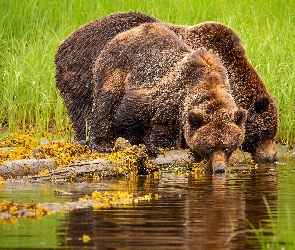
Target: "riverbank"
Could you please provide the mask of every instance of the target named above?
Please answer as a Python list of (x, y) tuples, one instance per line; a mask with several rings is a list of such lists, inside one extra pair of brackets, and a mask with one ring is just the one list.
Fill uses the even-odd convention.
[[(147, 156), (144, 146), (131, 146), (129, 143), (119, 147), (117, 152), (106, 154), (95, 154), (87, 153), (83, 155), (79, 154), (71, 156), (72, 160), (68, 162), (68, 166), (62, 165), (59, 159), (67, 155), (65, 149), (56, 151), (55, 153), (51, 152), (51, 159), (48, 155), (40, 156), (35, 153), (34, 157), (27, 159), (11, 160), (5, 161), (0, 164), (0, 176), (5, 179), (26, 179), (30, 181), (79, 181), (94, 178), (126, 177), (131, 171), (135, 171), (139, 174), (146, 174), (164, 169), (168, 169), (178, 171), (194, 171), (194, 170), (208, 172), (208, 164), (204, 162), (195, 163), (193, 158), (189, 150), (176, 149), (164, 151), (156, 157), (151, 158)], [(226, 171), (244, 171), (255, 167), (255, 163), (253, 162), (250, 154), (237, 150), (231, 157)], [(285, 145), (277, 144), (279, 158), (295, 158), (295, 149), (288, 149)], [(55, 148), (54, 143), (50, 142), (49, 143), (31, 151), (40, 153), (49, 145), (51, 149)], [(17, 151), (17, 147), (3, 149), (8, 155), (10, 151)], [(57, 141), (57, 146), (65, 145)], [(72, 143), (72, 147), (81, 147)], [(71, 148), (68, 144), (66, 148)]]

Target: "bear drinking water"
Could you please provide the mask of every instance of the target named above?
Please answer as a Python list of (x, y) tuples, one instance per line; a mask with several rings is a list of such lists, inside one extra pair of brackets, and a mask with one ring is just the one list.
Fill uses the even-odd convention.
[(113, 147), (113, 141), (121, 136), (127, 139), (133, 144), (144, 143), (151, 152), (156, 152), (158, 147), (176, 147), (187, 146), (197, 155), (208, 160), (215, 172), (224, 172), (227, 160), (231, 154), (235, 150), (242, 144), (244, 137), (244, 124), (246, 117), (246, 111), (237, 107), (232, 97), (227, 77), (227, 72), (216, 56), (205, 49), (191, 50), (176, 34), (160, 23), (146, 23), (115, 36), (103, 49), (95, 62), (93, 69), (93, 78), (94, 82), (92, 111), (89, 118), (90, 122), (90, 146), (99, 151), (107, 151)]

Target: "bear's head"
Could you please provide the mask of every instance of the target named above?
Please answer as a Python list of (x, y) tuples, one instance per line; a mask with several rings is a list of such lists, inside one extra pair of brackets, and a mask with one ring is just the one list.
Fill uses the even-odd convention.
[(186, 142), (187, 144), (193, 152), (209, 161), (212, 167), (212, 170), (216, 173), (220, 173), (225, 172), (227, 162), (232, 153), (242, 144), (245, 132), (244, 125), (247, 114), (246, 110), (242, 109), (238, 109), (231, 113), (224, 113), (224, 116), (213, 120), (205, 113), (201, 110), (193, 109), (188, 112), (187, 119), (187, 125), (184, 133)]
[(251, 153), (254, 160), (259, 163), (268, 162), (273, 162), (278, 160), (277, 152), (274, 139), (278, 131), (278, 122), (277, 108), (275, 100), (273, 96), (269, 94), (265, 95), (257, 96), (256, 98), (250, 106), (248, 110), (248, 117), (245, 124), (245, 128), (247, 132), (244, 141), (242, 145), (243, 150), (247, 151)]

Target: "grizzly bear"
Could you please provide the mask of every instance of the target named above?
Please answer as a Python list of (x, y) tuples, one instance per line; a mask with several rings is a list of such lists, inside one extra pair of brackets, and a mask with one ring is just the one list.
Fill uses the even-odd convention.
[[(246, 109), (249, 113), (246, 122), (246, 127), (245, 138), (243, 144), (243, 150), (247, 151), (252, 153), (252, 157), (258, 162), (268, 161), (272, 162), (277, 160), (277, 156), (274, 139), (278, 129), (278, 118), (276, 104), (274, 99), (267, 91), (264, 83), (248, 60), (239, 38), (231, 29), (221, 24), (211, 22), (207, 22), (192, 27), (178, 26), (171, 24), (164, 24), (172, 30), (190, 46), (195, 49), (200, 47), (204, 47), (218, 55), (228, 72), (230, 86), (231, 84), (232, 94), (238, 107)], [(76, 31), (60, 46), (56, 57), (57, 85), (63, 97), (78, 140), (85, 140), (86, 123), (92, 104), (92, 93), (93, 85), (91, 65), (96, 57), (108, 42), (117, 34), (139, 25), (145, 22), (161, 22), (150, 16), (136, 12), (125, 12), (111, 15), (107, 17), (86, 25)]]
[(116, 35), (103, 49), (99, 55), (93, 67), (93, 82), (94, 80), (92, 110), (89, 118), (90, 142), (91, 147), (99, 151), (107, 151), (112, 149), (114, 140), (122, 136), (133, 144), (145, 143), (150, 152), (156, 152), (158, 147), (171, 147), (188, 146), (196, 155), (206, 159), (211, 163), (214, 172), (224, 172), (227, 161), (232, 152), (242, 144), (244, 137), (244, 125), (246, 118), (246, 111), (237, 107), (233, 99), (227, 77), (227, 72), (216, 56), (205, 49), (192, 50), (172, 31), (160, 23), (146, 23)]
[(274, 139), (278, 131), (278, 116), (276, 103), (273, 96), (269, 94), (263, 81), (248, 60), (244, 49), (239, 38), (233, 30), (222, 24), (214, 22), (206, 22), (191, 27), (179, 26), (167, 24), (167, 26), (177, 34), (187, 44), (193, 49), (203, 47), (219, 56), (220, 60), (228, 71), (229, 81), (234, 99), (238, 107), (244, 108), (248, 111), (248, 115), (245, 126), (245, 138), (241, 149), (251, 153), (254, 160), (258, 162), (273, 162), (278, 160)]

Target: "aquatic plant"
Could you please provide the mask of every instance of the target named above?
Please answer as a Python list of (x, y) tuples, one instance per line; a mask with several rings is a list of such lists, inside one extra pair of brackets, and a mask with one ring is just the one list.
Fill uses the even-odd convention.
[(229, 241), (239, 234), (244, 233), (253, 235), (252, 240), (257, 240), (263, 250), (272, 249), (282, 249), (280, 250), (294, 249), (295, 245), (295, 239), (294, 235), (295, 235), (294, 219), (294, 214), (292, 215), (288, 207), (284, 208), (287, 210), (283, 213), (283, 216), (280, 216), (280, 213), (272, 211), (265, 197), (263, 195), (263, 200), (265, 204), (268, 214), (268, 219), (259, 222), (259, 226), (257, 227), (254, 226), (251, 221), (247, 221), (247, 222), (251, 229), (244, 230), (240, 231), (235, 231), (233, 223), (232, 224), (232, 233), (228, 241)]
[(0, 185), (4, 184), (6, 182), (4, 178), (0, 176)]
[(290, 250), (295, 248), (295, 239), (294, 214), (291, 214), (290, 209), (286, 205), (284, 216), (280, 216), (280, 213), (272, 211), (265, 197), (263, 197), (264, 202), (266, 206), (269, 218), (266, 223), (260, 223), (258, 228), (254, 227), (249, 221), (252, 231), (256, 236), (263, 250), (264, 249), (283, 249), (285, 250), (290, 249)]
[(57, 212), (64, 212), (71, 211), (76, 209), (87, 208), (92, 206), (93, 210), (97, 210), (108, 209), (112, 207), (118, 207), (130, 205), (138, 205), (143, 204), (152, 200), (152, 199), (157, 200), (159, 199), (159, 195), (149, 193), (141, 196), (136, 193), (131, 193), (120, 191), (114, 192), (108, 191), (102, 192), (94, 191), (92, 192), (92, 194), (90, 198), (87, 193), (84, 197), (78, 199), (78, 201), (58, 203), (46, 203), (42, 204), (34, 201), (27, 203), (22, 204), (11, 201), (3, 200), (0, 204), (0, 223), (10, 223), (14, 222), (19, 219), (31, 219), (42, 218), (48, 215), (53, 214)]
[[(117, 149), (118, 150), (111, 153), (100, 153), (92, 152), (88, 146), (62, 141), (49, 142), (41, 145), (38, 145), (37, 141), (31, 137), (31, 135), (27, 133), (23, 134), (14, 133), (4, 137), (4, 141), (0, 142), (0, 147), (7, 147), (5, 151), (0, 148), (0, 165), (7, 161), (26, 159), (52, 159), (59, 169), (62, 169), (70, 166), (74, 163), (81, 162), (85, 162), (97, 159), (104, 159), (115, 165), (118, 175), (128, 177), (132, 172), (134, 175), (143, 174), (147, 174), (157, 169), (155, 163), (150, 160), (147, 154), (146, 149), (143, 145), (136, 146), (138, 145), (131, 146), (130, 143), (124, 148), (119, 149), (116, 141)], [(49, 169), (44, 169), (38, 174), (43, 176), (49, 173)], [(93, 179), (97, 178), (94, 173), (91, 178)]]

